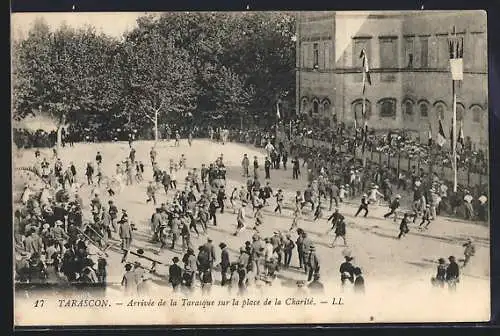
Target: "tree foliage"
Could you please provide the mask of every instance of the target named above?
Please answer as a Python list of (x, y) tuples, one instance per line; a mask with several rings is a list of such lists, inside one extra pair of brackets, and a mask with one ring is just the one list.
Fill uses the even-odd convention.
[(293, 105), (295, 81), (295, 44), (292, 40), (295, 30), (294, 16), (284, 13), (170, 13), (139, 17), (137, 26), (120, 40), (96, 33), (93, 28), (72, 29), (65, 25), (52, 32), (44, 21), (37, 21), (25, 39), (13, 44), (13, 117), (20, 118), (39, 110), (52, 114), (60, 123), (65, 121), (86, 123), (92, 120), (106, 127), (115, 123), (141, 125), (150, 124), (153, 111), (159, 111), (160, 123), (170, 118), (177, 120), (188, 112), (196, 116), (209, 111), (226, 114), (243, 113), (247, 110), (273, 110), (277, 100), (289, 100)]

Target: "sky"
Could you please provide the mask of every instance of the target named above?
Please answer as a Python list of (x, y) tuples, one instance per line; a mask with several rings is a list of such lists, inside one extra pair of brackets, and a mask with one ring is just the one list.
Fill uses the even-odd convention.
[(115, 37), (121, 37), (123, 33), (136, 27), (136, 19), (147, 13), (141, 12), (126, 12), (86, 13), (76, 13), (66, 12), (64, 13), (16, 13), (11, 15), (11, 26), (12, 38), (15, 39), (25, 36), (32, 26), (36, 19), (43, 18), (51, 28), (55, 30), (63, 23), (75, 28), (79, 28), (88, 25), (94, 26), (98, 32), (102, 32)]

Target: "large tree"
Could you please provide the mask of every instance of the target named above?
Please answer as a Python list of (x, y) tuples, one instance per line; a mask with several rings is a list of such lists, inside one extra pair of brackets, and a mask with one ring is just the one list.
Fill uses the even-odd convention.
[(197, 87), (194, 78), (194, 70), (189, 58), (189, 54), (184, 49), (175, 47), (174, 39), (166, 34), (162, 34), (156, 27), (154, 18), (148, 17), (138, 21), (139, 27), (128, 35), (123, 47), (127, 74), (124, 85), (127, 95), (128, 108), (133, 110), (131, 114), (137, 122), (149, 121), (154, 124), (155, 140), (158, 141), (158, 124), (166, 114), (174, 114), (179, 117), (183, 117), (195, 108)]
[(61, 128), (69, 122), (75, 122), (84, 115), (86, 123), (91, 115), (100, 121), (120, 104), (122, 93), (115, 80), (118, 65), (116, 61), (118, 46), (118, 42), (104, 35), (98, 35), (93, 28), (89, 27), (75, 30), (64, 25), (52, 33), (44, 21), (37, 21), (29, 34), (28, 38), (17, 45), (15, 49), (14, 82), (14, 99), (13, 106), (14, 118), (22, 118), (29, 114), (42, 113), (50, 114), (56, 121), (58, 127), (57, 136), (57, 146), (61, 144)]

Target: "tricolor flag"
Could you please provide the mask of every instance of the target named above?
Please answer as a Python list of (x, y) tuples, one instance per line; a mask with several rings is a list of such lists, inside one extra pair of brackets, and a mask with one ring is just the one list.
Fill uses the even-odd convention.
[(446, 139), (444, 131), (441, 120), (439, 120), (439, 128), (437, 136), (436, 143), (441, 147), (445, 144), (446, 140)]
[(463, 51), (464, 41), (463, 37), (457, 37), (455, 32), (455, 28), (453, 28), (453, 35), (448, 39), (449, 49), (450, 65), (450, 69), (452, 76), (452, 80), (459, 80), (459, 81), (463, 80)]
[(460, 143), (463, 148), (464, 144), (464, 140), (463, 125), (463, 121), (461, 121), (460, 126), (459, 135), (458, 133), (457, 143)]
[(428, 146), (431, 146), (432, 144), (432, 131), (431, 126), (429, 123), (428, 136)]
[(371, 84), (371, 80), (369, 67), (367, 55), (365, 49), (362, 49), (360, 55), (361, 60), (362, 58), (362, 63), (363, 83), (363, 92), (362, 90), (363, 95), (364, 95), (366, 88), (366, 83), (367, 81), (370, 86)]
[(368, 135), (368, 124), (366, 120), (365, 120), (363, 129), (362, 134), (362, 153), (364, 153)]

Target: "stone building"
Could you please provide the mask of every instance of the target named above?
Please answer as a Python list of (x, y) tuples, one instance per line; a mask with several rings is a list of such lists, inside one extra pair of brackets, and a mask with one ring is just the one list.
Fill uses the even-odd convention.
[(361, 50), (365, 49), (369, 61), (372, 85), (366, 86), (365, 99), (369, 126), (377, 130), (406, 129), (426, 141), (429, 128), (436, 134), (440, 118), (448, 137), (452, 118), (452, 83), (449, 68), (448, 38), (454, 28), (457, 35), (464, 37), (464, 80), (457, 88), (457, 121), (463, 124), (464, 135), (478, 148), (486, 148), (488, 144), (488, 118), (486, 13), (481, 11), (453, 12), (423, 12), (301, 12), (297, 14), (297, 51), (296, 92), (297, 112), (309, 114), (313, 118), (343, 121), (347, 124), (352, 124), (356, 114), (360, 123), (363, 103), (362, 85)]

